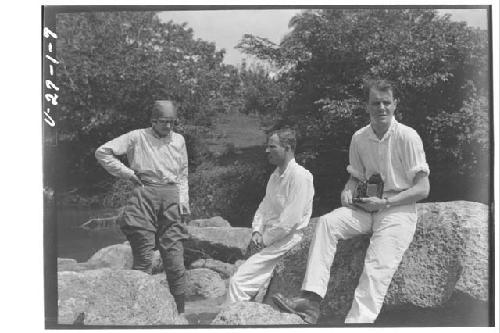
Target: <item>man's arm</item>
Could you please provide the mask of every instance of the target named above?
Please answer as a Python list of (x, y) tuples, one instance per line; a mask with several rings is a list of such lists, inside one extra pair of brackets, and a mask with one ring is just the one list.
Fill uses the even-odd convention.
[(388, 207), (415, 203), (426, 198), (429, 194), (430, 190), (430, 185), (427, 173), (424, 171), (419, 171), (414, 178), (413, 186), (408, 189), (403, 191), (392, 197), (386, 199), (377, 197), (361, 198), (362, 202), (357, 205), (370, 212), (376, 211)]
[(266, 186), (266, 191), (265, 195), (263, 199), (259, 205), (252, 222), (252, 241), (258, 245), (262, 245), (263, 241), (262, 235), (263, 233), (263, 229), (264, 219), (269, 209), (269, 199), (268, 195), (269, 191), (269, 180)]
[(179, 182), (179, 193), (181, 209), (181, 214), (190, 214), (189, 200), (188, 185), (188, 158), (186, 144), (183, 138), (182, 154), (181, 165), (180, 169)]
[(132, 169), (131, 169), (118, 160), (115, 155), (121, 155), (126, 154), (129, 147), (133, 142), (133, 136), (132, 132), (129, 132), (104, 144), (97, 149), (95, 153), (95, 156), (100, 165), (108, 172), (112, 175), (119, 178), (129, 179), (140, 185), (140, 181)]
[(348, 180), (345, 186), (343, 191), (341, 193), (341, 202), (342, 206), (352, 208), (354, 208), (353, 203), (353, 198), (356, 191), (356, 188), (359, 181), (351, 175)]
[(297, 225), (301, 223), (307, 205), (311, 203), (314, 195), (314, 189), (312, 176), (307, 177), (306, 175), (294, 175), (294, 176), (291, 182), (284, 210), (280, 215), (278, 224), (266, 230), (263, 241), (266, 247), (288, 235)]

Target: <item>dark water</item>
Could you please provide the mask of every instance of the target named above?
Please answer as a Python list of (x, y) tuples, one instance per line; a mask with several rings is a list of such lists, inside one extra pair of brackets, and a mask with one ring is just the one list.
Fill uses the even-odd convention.
[(75, 259), (79, 262), (86, 261), (96, 252), (100, 249), (110, 245), (124, 242), (126, 240), (117, 227), (95, 232), (85, 230), (80, 227), (82, 224), (93, 218), (100, 218), (114, 216), (118, 214), (117, 210), (109, 209), (94, 209), (83, 207), (74, 206), (72, 207), (58, 207), (55, 214), (55, 228), (57, 231), (56, 239), (57, 245), (57, 257), (64, 258), (71, 258)]

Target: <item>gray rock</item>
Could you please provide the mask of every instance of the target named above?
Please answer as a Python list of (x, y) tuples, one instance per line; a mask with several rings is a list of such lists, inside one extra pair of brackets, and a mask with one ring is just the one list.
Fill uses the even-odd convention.
[(75, 259), (67, 258), (57, 258), (57, 270), (58, 272), (67, 271), (81, 271), (89, 269), (89, 267), (87, 263), (78, 263)]
[(186, 320), (177, 313), (175, 302), (167, 287), (154, 277), (139, 271), (125, 270), (114, 270), (107, 268), (106, 269), (90, 270), (82, 272), (58, 272), (58, 324), (72, 324), (79, 321), (83, 325), (176, 325), (187, 324)]
[(227, 279), (233, 275), (236, 269), (234, 264), (225, 263), (221, 261), (212, 259), (198, 259), (190, 265), (190, 269), (201, 268), (207, 268), (219, 273), (222, 279)]
[(291, 325), (300, 325), (305, 323), (301, 318), (296, 315), (287, 313), (282, 313), (272, 308), (271, 306), (264, 304), (252, 302), (237, 302), (223, 307), (223, 308), (212, 322), (212, 325)]
[[(456, 202), (428, 203), (417, 204), (418, 218), (417, 229), (413, 240), (393, 278), (384, 301), (384, 309), (390, 309), (406, 305), (413, 305), (425, 308), (439, 307), (445, 304), (455, 292), (460, 291), (480, 301), (486, 301), (488, 296), (488, 206), (479, 203), (460, 201)], [(369, 236), (359, 236), (352, 239), (339, 242), (335, 259), (332, 266), (327, 295), (322, 303), (322, 315), (330, 317), (345, 317), (350, 308), (357, 283), (362, 271), (366, 250), (369, 244)], [(271, 304), (270, 298), (278, 292), (288, 296), (295, 296), (299, 294), (306, 266), (309, 245), (317, 219), (311, 219), (310, 225), (306, 228), (304, 241), (286, 255), (275, 270), (265, 302)]]
[(197, 268), (199, 269), (186, 270), (186, 297), (190, 299), (210, 298), (214, 299), (218, 297), (223, 296), (226, 292), (226, 287), (225, 283), (221, 278), (219, 274), (209, 269), (205, 268)]
[(234, 263), (236, 260), (245, 258), (247, 247), (251, 238), (251, 228), (233, 227), (229, 228), (217, 227), (209, 227), (201, 228), (188, 226), (188, 230), (191, 238), (184, 242), (186, 260), (188, 264), (199, 259), (208, 258), (214, 259), (228, 263)]
[[(97, 269), (101, 268), (122, 269), (132, 269), (133, 261), (132, 251), (128, 241), (121, 244), (112, 245), (102, 249), (95, 253), (85, 264), (86, 269)], [(158, 273), (163, 271), (163, 267), (160, 255), (157, 249), (153, 254), (153, 273)]]
[(195, 227), (231, 227), (230, 223), (228, 221), (223, 218), (219, 216), (217, 216), (207, 219), (200, 219), (192, 220), (187, 223), (188, 226)]

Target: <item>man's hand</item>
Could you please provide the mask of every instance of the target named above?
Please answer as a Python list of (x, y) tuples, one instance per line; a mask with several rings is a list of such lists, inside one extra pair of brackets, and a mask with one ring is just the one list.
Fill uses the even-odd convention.
[(370, 213), (375, 212), (381, 209), (385, 208), (386, 201), (383, 199), (376, 197), (368, 197), (366, 198), (359, 198), (360, 202), (359, 203), (355, 203), (356, 206)]
[(342, 206), (346, 207), (353, 208), (353, 195), (351, 190), (349, 189), (344, 189), (341, 193), (341, 202)]
[(181, 215), (189, 215), (191, 214), (189, 206), (189, 204), (185, 203), (180, 203), (180, 209)]
[(252, 241), (255, 245), (260, 246), (264, 246), (263, 239), (263, 237), (261, 233), (257, 231), (254, 231), (252, 235)]
[(135, 185), (143, 187), (144, 185), (140, 179), (136, 174), (134, 174), (130, 176), (129, 180), (131, 180)]

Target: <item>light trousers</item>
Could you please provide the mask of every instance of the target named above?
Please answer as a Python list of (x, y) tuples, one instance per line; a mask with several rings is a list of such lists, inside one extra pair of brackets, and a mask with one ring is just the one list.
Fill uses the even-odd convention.
[(238, 269), (236, 273), (231, 277), (228, 290), (226, 304), (241, 301), (249, 301), (258, 293), (259, 289), (263, 286), (270, 280), (273, 271), (276, 265), (282, 257), (303, 239), (303, 234), (301, 230), (293, 232), (248, 258)]
[(412, 241), (416, 226), (417, 217), (415, 204), (390, 207), (374, 213), (368, 213), (361, 210), (341, 207), (319, 218), (310, 247), (307, 267), (303, 283), (302, 290), (311, 291), (324, 298), (330, 277), (330, 270), (336, 251), (338, 239), (347, 239), (357, 235), (372, 233), (364, 262), (364, 268), (354, 295), (354, 301), (344, 323), (373, 323), (380, 312), (384, 299), (393, 276), (401, 261), (404, 253)]

